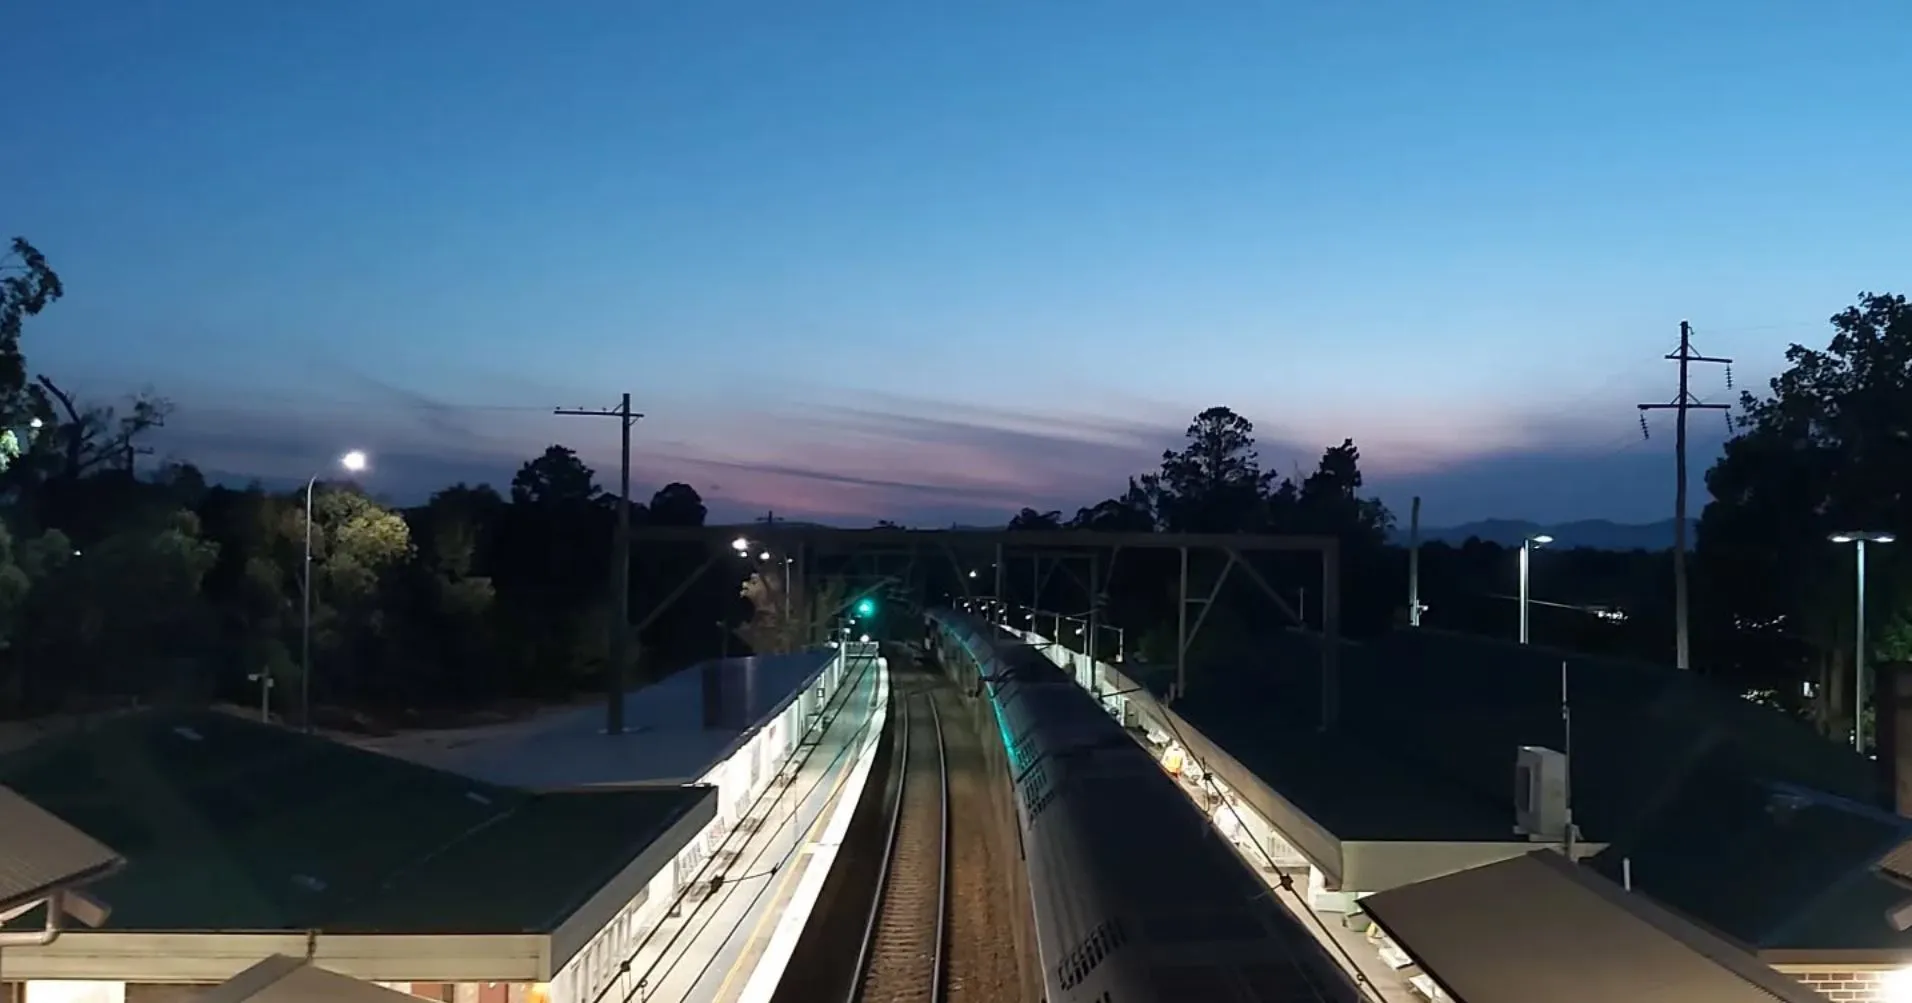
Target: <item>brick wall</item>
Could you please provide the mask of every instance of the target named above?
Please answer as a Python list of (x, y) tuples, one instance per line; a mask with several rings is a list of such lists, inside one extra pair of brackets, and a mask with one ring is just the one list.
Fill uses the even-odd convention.
[(1882, 980), (1885, 973), (1880, 971), (1837, 969), (1788, 970), (1786, 972), (1833, 1001), (1841, 1003), (1892, 1003), (1885, 999)]

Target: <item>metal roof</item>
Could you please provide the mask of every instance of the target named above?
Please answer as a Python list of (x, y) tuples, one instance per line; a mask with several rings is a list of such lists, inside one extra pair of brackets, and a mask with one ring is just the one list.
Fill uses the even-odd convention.
[(196, 1003), (403, 1003), (415, 1001), (415, 997), (317, 967), (303, 960), (283, 955), (273, 955), (234, 976), (226, 982), (197, 996)]
[[(552, 716), (547, 721), (496, 740), (479, 739), (426, 761), (435, 766), (494, 784), (544, 791), (641, 784), (694, 783), (735, 752), (752, 733), (787, 708), (800, 692), (815, 682), (835, 656), (831, 650), (710, 661), (694, 666), (627, 693), (624, 698), (625, 733), (613, 737), (604, 734), (604, 709), (595, 705)], [(705, 671), (724, 671), (740, 717), (724, 727), (704, 727)], [(406, 757), (405, 750), (388, 744), (381, 751)]]
[(1816, 992), (1762, 964), (1746, 950), (1556, 854), (1546, 850), (1381, 892), (1360, 900), (1368, 915), (1459, 1003), (1751, 1003), (1825, 1003)]
[(710, 787), (666, 787), (610, 792), (537, 795), (487, 784), (357, 748), (216, 712), (147, 711), (102, 722), (0, 757), (0, 781), (123, 853), (129, 864), (95, 886), (113, 908), (104, 931), (178, 932), (311, 930), (376, 933), (509, 934), (551, 931), (656, 843), (675, 842), (670, 855), (715, 812)]
[(0, 786), (0, 914), (44, 898), (51, 892), (82, 885), (112, 872), (124, 863), (119, 854), (5, 786)]

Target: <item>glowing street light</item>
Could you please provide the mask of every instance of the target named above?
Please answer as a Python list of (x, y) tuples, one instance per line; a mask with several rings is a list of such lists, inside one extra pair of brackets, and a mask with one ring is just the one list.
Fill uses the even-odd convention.
[(1529, 586), (1531, 555), (1532, 550), (1553, 542), (1553, 538), (1545, 533), (1524, 537), (1520, 548), (1518, 561), (1519, 573), (1519, 597), (1518, 601), (1519, 627), (1518, 640), (1521, 645), (1529, 644)]
[(750, 543), (745, 537), (738, 537), (731, 542), (731, 546), (734, 551), (741, 555), (746, 555), (750, 549)]
[[(311, 613), (313, 589), (312, 580), (312, 555), (313, 499), (316, 482), (324, 472), (319, 470), (308, 479), (305, 492), (304, 537), (304, 554), (302, 582), (301, 693), (300, 711), (303, 729), (311, 730)], [(359, 473), (368, 468), (367, 454), (360, 450), (350, 450), (337, 459), (339, 466), (349, 473)]]
[(1856, 546), (1855, 672), (1854, 729), (1854, 748), (1863, 754), (1866, 749), (1865, 713), (1868, 693), (1868, 681), (1866, 658), (1865, 609), (1866, 585), (1866, 547), (1867, 543), (1886, 544), (1895, 542), (1896, 536), (1890, 532), (1867, 531), (1845, 531), (1829, 534), (1828, 541), (1839, 544), (1851, 543)]

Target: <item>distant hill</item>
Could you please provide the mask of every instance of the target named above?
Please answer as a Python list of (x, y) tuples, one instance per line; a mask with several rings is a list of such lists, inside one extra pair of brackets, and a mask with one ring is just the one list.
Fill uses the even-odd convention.
[[(1550, 535), (1555, 539), (1554, 547), (1581, 547), (1606, 550), (1669, 550), (1673, 544), (1675, 519), (1643, 524), (1617, 523), (1605, 520), (1586, 520), (1555, 524), (1542, 524), (1520, 520), (1491, 519), (1447, 527), (1422, 527), (1422, 542), (1440, 542), (1457, 545), (1473, 538), (1506, 546), (1517, 546), (1523, 539), (1535, 535)], [(1392, 542), (1404, 545), (1408, 538), (1407, 526), (1399, 525), (1394, 532)], [(1692, 541), (1697, 520), (1689, 520), (1689, 547)]]

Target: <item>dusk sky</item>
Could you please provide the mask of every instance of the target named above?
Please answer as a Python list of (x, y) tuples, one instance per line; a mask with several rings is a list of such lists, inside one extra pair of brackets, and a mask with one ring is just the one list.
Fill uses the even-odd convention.
[[(1266, 466), (1311, 468), (1325, 445), (1355, 438), (1372, 488), (1402, 515), (1417, 492), (1430, 525), (1491, 517), (1647, 521), (1671, 515), (1671, 418), (1642, 442), (1635, 403), (1672, 397), (1678, 321), (1691, 319), (1701, 351), (1738, 358), (1736, 385), (1763, 386), (1791, 340), (1824, 345), (1828, 317), (1866, 291), (1907, 291), (1912, 149), (1907, 0), (1541, 4), (1508, 0), (1166, 3), (1161, 0), (862, 0), (858, 2), (77, 0), (13, 6), (0, 37), (13, 108), (0, 147), (0, 236), (25, 235), (52, 258), (69, 295), (26, 329), (29, 364), (103, 401), (149, 386), (179, 404), (158, 449), (224, 475), (298, 481), (347, 447), (372, 453), (371, 490), (408, 501), (454, 479), (506, 482), (516, 465), (554, 441), (576, 447), (615, 487), (617, 424), (547, 414), (636, 394), (636, 485), (690, 482), (722, 517), (758, 510), (847, 521), (995, 522), (1024, 505), (1074, 511), (1153, 465), (1197, 410), (1223, 403), (1255, 420)], [(1727, 431), (1718, 413), (1696, 415), (1696, 476)], [(1695, 370), (1699, 397), (1728, 400), (1723, 371)]]

